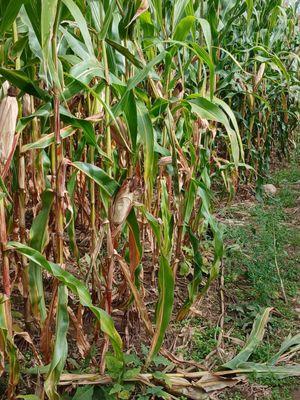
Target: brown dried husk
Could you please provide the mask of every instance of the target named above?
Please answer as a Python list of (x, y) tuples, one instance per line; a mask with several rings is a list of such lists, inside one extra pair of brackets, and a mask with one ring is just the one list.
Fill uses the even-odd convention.
[(7, 96), (0, 103), (0, 164), (4, 164), (7, 160), (12, 149), (18, 114), (18, 103), (15, 97)]
[(26, 93), (27, 94), (24, 94), (22, 101), (22, 113), (24, 117), (31, 115), (31, 100), (30, 95)]

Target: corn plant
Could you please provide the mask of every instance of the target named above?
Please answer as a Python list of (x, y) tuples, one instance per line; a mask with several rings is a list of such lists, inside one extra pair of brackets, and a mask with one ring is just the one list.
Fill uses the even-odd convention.
[[(76, 326), (76, 344), (83, 360), (94, 343), (97, 355), (92, 362), (94, 368), (105, 372), (108, 352), (113, 351), (117, 362), (123, 365), (126, 342), (116, 323), (115, 311), (121, 309), (125, 320), (131, 310), (136, 309), (148, 339), (149, 352), (145, 361), (145, 369), (163, 348), (163, 341), (171, 321), (185, 319), (195, 301), (204, 296), (218, 275), (223, 253), (222, 230), (214, 215), (214, 187), (221, 184), (231, 198), (240, 178), (248, 180), (263, 176), (275, 151), (283, 156), (292, 141), (298, 118), (299, 58), (298, 54), (297, 6), (285, 6), (281, 0), (234, 1), (222, 0), (51, 0), (1, 0), (0, 45), (1, 102), (0, 107), (0, 236), (2, 287), (0, 314), (0, 370), (4, 374), (7, 361), (9, 374), (8, 398), (14, 398), (19, 380), (18, 350), (15, 344), (12, 312), (16, 298), (23, 295), (23, 318), (18, 329), (31, 335), (33, 323), (39, 333), (35, 346), (40, 365), (48, 365), (43, 389), (50, 400), (59, 399), (58, 385), (68, 357), (70, 320)], [(173, 312), (174, 296), (181, 271), (187, 268), (189, 272), (184, 302)], [(156, 312), (146, 305), (145, 294), (150, 288), (155, 292)], [(88, 330), (95, 338), (88, 344), (84, 322), (87, 316), (93, 321)]]

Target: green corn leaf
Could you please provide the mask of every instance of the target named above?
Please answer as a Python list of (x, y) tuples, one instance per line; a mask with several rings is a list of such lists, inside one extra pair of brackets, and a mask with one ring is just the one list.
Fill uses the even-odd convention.
[(177, 26), (179, 22), (182, 18), (186, 8), (190, 0), (176, 0), (174, 1), (173, 14), (173, 19), (172, 23), (173, 31), (176, 26)]
[(41, 45), (47, 60), (49, 53), (50, 41), (52, 37), (53, 33), (53, 27), (55, 20), (56, 14), (57, 12), (58, 0), (42, 0), (41, 3)]
[(9, 332), (9, 320), (11, 319), (10, 310), (10, 305), (8, 305), (8, 298), (1, 294), (0, 295), (0, 354), (1, 362), (5, 363), (3, 362), (6, 356), (8, 360), (8, 371), (9, 375), (8, 380), (8, 389), (10, 393), (14, 393), (14, 389), (17, 385), (19, 381), (20, 371), (20, 367), (17, 356), (17, 349), (14, 343), (14, 341)]
[(27, 125), (35, 118), (39, 117), (43, 117), (46, 118), (50, 116), (52, 109), (51, 103), (47, 103), (41, 107), (32, 114), (29, 116), (24, 117), (20, 119), (19, 120), (16, 128), (16, 132), (22, 132)]
[(170, 203), (165, 180), (162, 180), (161, 185), (161, 208), (162, 230), (162, 236), (159, 245), (161, 252), (167, 259), (170, 259), (170, 256), (172, 248), (172, 237), (173, 233), (172, 228), (172, 215), (170, 209)]
[(194, 207), (194, 203), (196, 195), (196, 189), (197, 187), (194, 181), (192, 180), (190, 183), (187, 195), (185, 198), (184, 217), (184, 222), (185, 226), (184, 227), (184, 232), (188, 224)]
[(133, 208), (132, 209), (129, 214), (126, 221), (132, 233), (132, 237), (134, 238), (135, 251), (138, 256), (137, 259), (137, 266), (140, 262), (142, 258), (143, 253), (143, 249), (142, 244), (140, 237), (140, 231), (139, 226), (135, 212)]
[(168, 327), (172, 312), (174, 299), (174, 280), (173, 273), (168, 261), (164, 256), (160, 256), (160, 263), (158, 277), (159, 299), (157, 304), (156, 317), (156, 322), (155, 333), (151, 345), (146, 364), (149, 365), (154, 356), (158, 353), (162, 344), (167, 327)]
[(116, 42), (108, 38), (106, 38), (106, 42), (113, 48), (115, 49), (121, 54), (129, 60), (132, 64), (141, 69), (144, 67), (143, 63), (136, 58), (127, 48)]
[(137, 112), (137, 108), (135, 98), (132, 90), (126, 94), (126, 95), (124, 99), (123, 106), (123, 111), (125, 115), (129, 130), (129, 131), (133, 153), (135, 153), (136, 149), (137, 139), (138, 127)]
[(146, 218), (151, 227), (152, 230), (158, 243), (161, 243), (161, 225), (157, 219), (150, 213), (149, 213), (145, 207), (145, 206), (139, 204), (135, 206), (141, 210), (141, 211)]
[(300, 332), (292, 337), (289, 335), (284, 341), (281, 346), (279, 351), (269, 360), (268, 359), (268, 364), (271, 365), (275, 365), (278, 361), (281, 356), (290, 349), (293, 350), (298, 349), (299, 351), (300, 345)]
[(26, 13), (29, 19), (32, 26), (32, 29), (35, 34), (37, 40), (40, 45), (41, 42), (41, 23), (40, 25), (41, 8), (40, 10), (41, 4), (38, 2), (34, 2), (26, 1), (25, 3), (25, 7)]
[(177, 41), (184, 41), (192, 28), (194, 26), (196, 19), (194, 16), (188, 16), (184, 18), (180, 20), (180, 21), (176, 27), (173, 38)]
[[(126, 140), (123, 136), (115, 116), (111, 108), (102, 98), (97, 92), (92, 89), (86, 84), (77, 80), (77, 84), (87, 91), (95, 98), (100, 102), (110, 118), (109, 124), (113, 123), (115, 127), (117, 132), (115, 132), (119, 135), (120, 139), (129, 152), (131, 153), (131, 150)], [(103, 155), (105, 154), (105, 152), (104, 154), (98, 146), (98, 152)], [(76, 80), (73, 76), (72, 79)]]
[(9, 242), (8, 247), (12, 248), (29, 259), (52, 275), (69, 288), (73, 293), (79, 297), (79, 300), (82, 305), (89, 308), (93, 312), (100, 324), (101, 329), (110, 339), (115, 352), (119, 359), (123, 361), (122, 348), (122, 341), (114, 326), (113, 320), (111, 318), (105, 311), (93, 305), (89, 292), (85, 285), (82, 282), (67, 271), (63, 269), (58, 265), (48, 261), (46, 259), (42, 254), (30, 247), (17, 242)]
[(119, 186), (117, 182), (106, 173), (105, 171), (98, 167), (94, 165), (88, 163), (80, 162), (73, 162), (72, 165), (92, 179), (110, 196), (114, 195)]
[(19, 12), (22, 5), (28, 1), (26, 0), (9, 0), (5, 10), (4, 15), (0, 16), (2, 17), (0, 28), (0, 34), (2, 35), (11, 27)]
[(74, 117), (72, 114), (61, 106), (60, 107), (60, 113), (62, 120), (68, 124), (72, 124), (71, 125), (76, 128), (82, 129), (85, 137), (88, 144), (94, 146), (97, 150), (99, 154), (100, 154), (107, 159), (108, 159), (107, 155), (101, 149), (98, 145), (94, 129), (92, 123), (86, 120)]
[(87, 23), (80, 9), (76, 3), (72, 0), (62, 0), (62, 1), (67, 7), (72, 15), (80, 30), (85, 44), (90, 56), (94, 58), (94, 50)]
[(272, 308), (266, 308), (261, 313), (257, 315), (254, 322), (251, 333), (245, 345), (241, 351), (231, 360), (224, 365), (225, 368), (234, 369), (239, 368), (242, 364), (246, 362), (262, 340), (264, 335), (266, 326), (268, 321), (270, 312), (271, 312)]
[(99, 38), (100, 40), (104, 40), (106, 38), (108, 31), (113, 19), (114, 11), (116, 7), (116, 0), (111, 0), (113, 1), (110, 1), (105, 13), (105, 17), (100, 31), (99, 34)]
[(163, 5), (161, 1), (162, 0), (152, 0), (153, 5), (154, 7), (156, 18), (158, 22), (159, 29), (162, 30), (163, 24)]
[(244, 160), (244, 151), (242, 142), (241, 138), (237, 121), (235, 116), (232, 110), (227, 103), (220, 99), (216, 97), (214, 97), (213, 100), (214, 102), (222, 107), (227, 114), (230, 119), (236, 133), (237, 138), (239, 145), (240, 152), (242, 161)]
[(48, 101), (51, 99), (50, 95), (44, 90), (39, 88), (38, 84), (32, 81), (23, 71), (19, 70), (12, 70), (4, 68), (0, 68), (0, 74), (6, 79), (13, 85), (26, 93), (30, 94), (43, 100)]
[(249, 25), (249, 21), (250, 22), (253, 11), (254, 5), (254, 0), (245, 0), (247, 5), (247, 22)]
[(150, 210), (151, 203), (153, 190), (153, 177), (152, 170), (153, 172), (154, 154), (154, 136), (153, 129), (150, 117), (147, 109), (144, 104), (138, 101), (136, 104), (137, 108), (137, 112), (138, 132), (141, 138), (143, 144), (144, 156), (144, 175), (146, 198), (146, 206)]
[(45, 74), (44, 78), (48, 87), (54, 84), (61, 90), (61, 83), (60, 79), (59, 74), (54, 64), (52, 46), (52, 41), (56, 17), (59, 17), (60, 7), (60, 2), (57, 0), (41, 0), (41, 44), (43, 68), (44, 68)]
[(61, 26), (60, 29), (68, 43), (71, 49), (74, 53), (76, 55), (82, 60), (86, 60), (90, 58), (88, 50), (84, 44), (73, 36), (73, 35), (69, 33), (67, 29), (62, 28)]
[(164, 59), (166, 55), (166, 51), (162, 51), (161, 53), (152, 60), (141, 70), (132, 78), (128, 81), (127, 87), (127, 91), (129, 91), (133, 89), (148, 76), (153, 67)]
[[(101, 63), (96, 59), (92, 58), (92, 59), (85, 60), (73, 66), (70, 71), (70, 78), (75, 80), (74, 84), (77, 81), (87, 85), (95, 78), (97, 77), (105, 79), (105, 74), (104, 69)], [(120, 86), (126, 86), (123, 82), (113, 74), (110, 71), (109, 75), (110, 83)], [(72, 92), (68, 87), (65, 92), (67, 93), (70, 92), (70, 95), (66, 95), (64, 92), (64, 98), (69, 98)], [(84, 87), (77, 86), (80, 91)], [(70, 86), (73, 84), (71, 83)], [(65, 75), (68, 76), (68, 74)]]
[(271, 376), (278, 379), (284, 379), (290, 377), (300, 377), (300, 364), (293, 365), (273, 366), (262, 364), (250, 362), (245, 362), (240, 364), (239, 371), (241, 373), (245, 372), (246, 373), (253, 373), (257, 376)]
[(71, 210), (69, 209), (67, 210), (66, 215), (66, 219), (67, 227), (70, 243), (70, 249), (78, 261), (79, 257), (79, 252), (76, 241), (76, 231), (75, 227), (76, 215), (76, 208), (74, 199), (76, 186), (76, 178), (77, 172), (75, 171), (71, 176), (68, 182), (67, 187), (68, 193), (70, 198), (71, 206)]
[(210, 78), (210, 97), (212, 100), (214, 91), (215, 73), (215, 68), (213, 60), (210, 54), (208, 54), (206, 50), (204, 48), (200, 47), (198, 43), (194, 42), (187, 42), (175, 40), (168, 40), (169, 43), (172, 43), (185, 47), (193, 52), (200, 59), (198, 60), (204, 61), (207, 65), (209, 69), (210, 73), (209, 80)]
[[(21, 152), (24, 153), (31, 150), (40, 149), (44, 149), (48, 147), (52, 144), (56, 142), (55, 141), (54, 133), (49, 133), (51, 134), (44, 135), (39, 139), (35, 142), (26, 144), (22, 147)], [(71, 136), (75, 134), (76, 132), (73, 127), (67, 127), (60, 130), (61, 139), (64, 139)]]
[(68, 292), (66, 286), (62, 285), (59, 285), (58, 292), (58, 299), (57, 312), (56, 323), (55, 340), (54, 349), (51, 362), (45, 383), (45, 391), (50, 400), (59, 400), (60, 396), (57, 391), (57, 386), (67, 358), (68, 350), (67, 335), (69, 324), (69, 317), (67, 308), (68, 302)]
[(199, 18), (198, 20), (201, 26), (205, 40), (209, 52), (211, 55), (212, 47), (212, 35), (209, 22), (205, 19), (203, 18)]
[[(49, 239), (48, 226), (49, 216), (54, 199), (54, 193), (50, 190), (45, 190), (42, 196), (42, 205), (41, 210), (33, 221), (30, 231), (30, 246), (34, 249), (42, 253)], [(45, 303), (42, 274), (41, 268), (32, 261), (29, 261), (29, 281), (30, 297), (32, 309), (35, 316), (39, 315), (41, 320), (42, 325), (46, 319), (47, 313)]]
[(215, 73), (215, 68), (213, 60), (211, 56), (202, 48), (196, 43), (192, 43), (192, 46), (195, 52), (199, 58), (201, 61), (201, 59), (208, 65), (210, 74), (209, 78), (210, 86), (210, 98), (212, 101), (214, 91)]
[(197, 95), (192, 95), (187, 98), (187, 102), (191, 105), (191, 110), (196, 114), (202, 118), (219, 122), (223, 124), (227, 132), (230, 141), (231, 147), (231, 151), (234, 163), (238, 165), (240, 157), (240, 149), (238, 137), (237, 133), (230, 127), (229, 121), (226, 115), (217, 105), (210, 101), (204, 98)]

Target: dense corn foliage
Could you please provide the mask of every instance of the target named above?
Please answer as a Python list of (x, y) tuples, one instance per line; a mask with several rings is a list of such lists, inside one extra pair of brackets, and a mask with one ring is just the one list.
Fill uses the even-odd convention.
[[(218, 275), (223, 253), (222, 230), (213, 213), (214, 188), (221, 189), (232, 198), (241, 181), (256, 182), (258, 192), (272, 156), (284, 157), (292, 145), (298, 120), (299, 60), (299, 38), (296, 7), (277, 0), (0, 0), (0, 71), (2, 83), (0, 113), (0, 239), (2, 282), (0, 313), (0, 371), (9, 373), (8, 398), (13, 398), (20, 378), (19, 352), (16, 340), (19, 334), (33, 347), (36, 365), (49, 365), (44, 384), (45, 393), (50, 400), (58, 399), (57, 385), (67, 360), (70, 322), (80, 356), (84, 360), (93, 344), (96, 350), (90, 362), (104, 372), (108, 351), (122, 364), (128, 340), (116, 320), (120, 312), (125, 321), (133, 308), (137, 311), (145, 334), (141, 336), (149, 348), (145, 366), (160, 352), (171, 319), (183, 320), (195, 301), (204, 295)], [(173, 309), (179, 271), (189, 269), (187, 297)], [(150, 290), (156, 303), (155, 317), (145, 298)]]

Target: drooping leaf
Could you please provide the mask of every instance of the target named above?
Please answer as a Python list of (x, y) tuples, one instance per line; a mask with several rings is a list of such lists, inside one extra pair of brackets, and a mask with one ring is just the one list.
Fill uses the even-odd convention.
[(110, 196), (114, 195), (119, 186), (117, 182), (106, 173), (105, 171), (98, 167), (92, 164), (81, 162), (77, 161), (79, 162), (73, 162), (72, 165), (92, 179)]
[(58, 265), (48, 261), (46, 259), (42, 254), (30, 247), (17, 242), (9, 242), (7, 246), (14, 249), (19, 253), (24, 255), (56, 278), (70, 289), (74, 294), (78, 296), (80, 302), (84, 307), (88, 307), (94, 314), (99, 321), (101, 329), (110, 339), (115, 352), (119, 359), (123, 360), (122, 351), (122, 341), (114, 326), (113, 319), (102, 309), (93, 305), (89, 292), (85, 285), (78, 279), (67, 271), (63, 269)]
[(57, 391), (57, 386), (67, 358), (68, 350), (67, 334), (69, 325), (69, 317), (67, 308), (68, 300), (68, 292), (66, 286), (60, 284), (58, 290), (58, 301), (56, 323), (56, 327), (54, 349), (51, 362), (45, 383), (45, 391), (50, 400), (59, 400), (60, 396)]
[(262, 340), (264, 335), (266, 326), (268, 321), (270, 312), (271, 312), (272, 308), (265, 308), (261, 313), (257, 315), (254, 322), (251, 333), (245, 345), (241, 351), (231, 360), (225, 364), (224, 363), (224, 367), (232, 369), (236, 369), (240, 367), (244, 362), (245, 364), (253, 352), (255, 350)]
[(174, 279), (172, 271), (168, 261), (165, 256), (161, 256), (158, 276), (159, 298), (157, 306), (156, 316), (156, 320), (155, 333), (152, 339), (152, 341), (148, 356), (147, 357), (147, 364), (149, 364), (153, 358), (159, 351), (163, 341), (166, 330), (169, 324), (173, 307), (174, 297)]
[(26, 75), (23, 71), (19, 70), (12, 70), (0, 67), (0, 74), (6, 79), (13, 85), (26, 93), (47, 101), (51, 99), (50, 95), (42, 89)]
[[(43, 250), (48, 241), (48, 224), (49, 216), (54, 199), (54, 193), (50, 190), (46, 190), (42, 196), (42, 205), (41, 210), (34, 220), (30, 230), (30, 246), (34, 249), (43, 252)], [(34, 316), (39, 316), (42, 324), (46, 320), (47, 314), (45, 303), (44, 292), (41, 268), (31, 261), (29, 263), (29, 284), (31, 304)]]
[(229, 123), (228, 119), (226, 115), (217, 105), (210, 101), (202, 97), (196, 95), (192, 95), (188, 97), (187, 101), (191, 106), (191, 110), (199, 116), (204, 119), (216, 121), (222, 123), (226, 129), (230, 142), (232, 155), (235, 165), (239, 164), (240, 154), (240, 148), (237, 134), (231, 127)]

